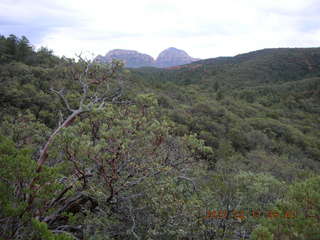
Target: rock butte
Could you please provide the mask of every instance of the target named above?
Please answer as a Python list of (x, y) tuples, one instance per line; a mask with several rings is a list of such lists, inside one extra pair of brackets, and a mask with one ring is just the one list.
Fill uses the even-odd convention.
[(137, 51), (131, 50), (115, 49), (110, 51), (104, 56), (98, 55), (94, 60), (101, 63), (108, 63), (115, 59), (122, 60), (125, 64), (126, 67), (132, 68), (147, 67), (147, 66), (154, 67), (164, 68), (182, 65), (191, 63), (200, 59), (190, 57), (185, 51), (176, 48), (170, 47), (170, 48), (163, 50), (159, 55), (156, 60), (150, 56), (146, 54), (141, 53)]

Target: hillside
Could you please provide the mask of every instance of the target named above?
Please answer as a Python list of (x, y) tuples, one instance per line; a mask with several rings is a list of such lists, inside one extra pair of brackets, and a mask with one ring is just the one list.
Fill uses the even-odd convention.
[[(239, 55), (232, 57), (222, 57), (197, 61), (193, 63), (173, 68), (165, 73), (164, 79), (170, 79), (179, 83), (195, 83), (218, 82), (222, 84), (227, 83), (233, 85), (230, 87), (239, 86), (248, 86), (296, 80), (305, 77), (320, 76), (320, 48), (294, 48), (292, 49), (286, 48), (280, 49), (266, 49)], [(157, 73), (163, 75), (162, 70)]]
[(292, 49), (266, 49), (236, 56), (203, 60), (170, 69), (147, 67), (136, 69), (123, 68), (120, 63), (100, 64), (54, 56), (49, 49), (34, 50), (26, 38), (12, 36), (0, 38), (0, 239), (53, 239), (57, 240), (86, 239), (238, 239), (319, 239), (320, 176), (320, 48)]

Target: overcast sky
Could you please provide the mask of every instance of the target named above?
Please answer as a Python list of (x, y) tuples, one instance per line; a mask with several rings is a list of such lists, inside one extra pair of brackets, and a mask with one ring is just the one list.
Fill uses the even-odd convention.
[(108, 51), (115, 48), (136, 50), (156, 57), (163, 50), (169, 47), (174, 47), (182, 49), (189, 53), (192, 57), (207, 58), (221, 56), (230, 56), (254, 50), (265, 48), (290, 47), (320, 47), (320, 0), (158, 0), (51, 0), (0, 0), (0, 34), (5, 35), (13, 34), (19, 36), (25, 35), (35, 47), (45, 46), (53, 50), (56, 55), (74, 57), (75, 53), (100, 54), (104, 55)]

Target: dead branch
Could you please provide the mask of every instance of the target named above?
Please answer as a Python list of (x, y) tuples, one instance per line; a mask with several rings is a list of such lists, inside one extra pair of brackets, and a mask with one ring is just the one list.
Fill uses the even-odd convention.
[(47, 223), (50, 225), (62, 218), (62, 214), (65, 213), (76, 213), (81, 211), (83, 205), (84, 205), (88, 202), (92, 203), (91, 204), (90, 209), (91, 210), (95, 209), (98, 205), (97, 201), (91, 197), (88, 196), (82, 193), (78, 193), (75, 197), (71, 198), (65, 202), (66, 203), (55, 212), (49, 216), (45, 217), (42, 221)]
[(66, 231), (60, 230), (50, 230), (54, 233), (62, 233), (66, 234), (70, 236), (76, 240), (80, 240), (80, 239), (76, 237), (72, 234)]
[(191, 179), (184, 176), (178, 176), (179, 179), (181, 179), (191, 182), (193, 186), (193, 190), (196, 191), (196, 186), (195, 182)]
[(57, 91), (52, 88), (50, 88), (50, 92), (51, 91), (60, 97), (60, 98), (66, 107), (70, 112), (74, 112), (75, 110), (70, 108), (69, 102), (68, 101), (63, 94), (63, 89), (59, 91)]
[(38, 159), (37, 163), (38, 167), (37, 168), (37, 172), (40, 172), (44, 163), (46, 160), (48, 156), (48, 150), (49, 146), (53, 141), (54, 137), (63, 129), (67, 127), (72, 124), (76, 117), (86, 111), (81, 108), (77, 110), (74, 110), (70, 116), (51, 134), (48, 140), (42, 150)]
[(136, 233), (134, 230), (135, 230), (136, 225), (135, 218), (133, 213), (133, 209), (132, 204), (130, 199), (129, 202), (129, 213), (131, 217), (133, 223), (131, 229), (130, 229), (132, 234), (133, 234), (134, 237), (138, 240), (140, 240), (140, 238)]

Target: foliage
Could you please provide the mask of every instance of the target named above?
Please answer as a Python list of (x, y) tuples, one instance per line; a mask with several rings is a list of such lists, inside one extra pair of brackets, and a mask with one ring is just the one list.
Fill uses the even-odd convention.
[[(0, 238), (7, 239), (235, 239), (319, 239), (319, 160), (320, 156), (319, 93), (319, 49), (267, 49), (236, 56), (204, 60), (172, 69), (122, 69), (122, 63), (116, 61), (108, 65), (96, 64), (81, 58), (75, 59), (55, 57), (50, 49), (42, 48), (36, 51), (25, 37), (0, 36)], [(272, 218), (267, 214), (270, 210), (286, 217)], [(252, 213), (258, 211), (265, 213), (258, 217)], [(297, 217), (288, 215), (296, 211)]]
[[(266, 232), (272, 233), (274, 239), (318, 239), (320, 235), (319, 215), (320, 213), (320, 197), (319, 190), (320, 178), (317, 176), (308, 179), (304, 181), (295, 183), (289, 188), (287, 193), (284, 198), (280, 200), (275, 204), (274, 209), (279, 213), (279, 217), (270, 218), (262, 223)], [(258, 227), (254, 232), (258, 233), (261, 231)], [(252, 238), (256, 240), (261, 238)]]

